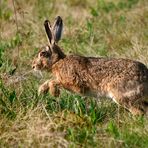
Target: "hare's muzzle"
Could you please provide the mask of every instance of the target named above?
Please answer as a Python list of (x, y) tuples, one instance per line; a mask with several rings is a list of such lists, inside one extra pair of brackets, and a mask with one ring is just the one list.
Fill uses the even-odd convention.
[(32, 68), (35, 69), (35, 63), (33, 59), (32, 64)]
[(32, 63), (32, 68), (35, 70), (37, 66), (37, 65), (34, 59)]

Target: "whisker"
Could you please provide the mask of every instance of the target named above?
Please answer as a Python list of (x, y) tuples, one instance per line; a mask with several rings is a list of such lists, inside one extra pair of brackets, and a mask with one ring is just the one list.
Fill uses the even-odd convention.
[(41, 71), (39, 70), (34, 70), (33, 73), (33, 75), (37, 77), (38, 78), (43, 78), (43, 75)]

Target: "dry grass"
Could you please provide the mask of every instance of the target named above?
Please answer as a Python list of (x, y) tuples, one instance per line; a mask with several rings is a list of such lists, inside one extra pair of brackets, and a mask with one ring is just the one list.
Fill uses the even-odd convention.
[[(0, 124), (1, 126), (1, 131), (3, 131), (0, 136), (0, 141), (4, 141), (6, 143), (2, 143), (0, 144), (6, 147), (23, 147), (21, 146), (30, 147), (54, 147), (58, 146), (63, 147), (67, 147), (69, 143), (64, 137), (65, 137), (66, 131), (60, 131), (59, 126), (59, 124), (55, 123), (53, 119), (53, 117), (47, 117), (42, 106), (38, 106), (33, 110), (28, 110), (28, 115), (24, 116), (24, 114), (21, 115), (21, 114), (16, 117), (18, 118), (14, 121), (10, 121), (6, 118), (4, 118), (2, 119)], [(6, 124), (7, 122), (7, 126)]]

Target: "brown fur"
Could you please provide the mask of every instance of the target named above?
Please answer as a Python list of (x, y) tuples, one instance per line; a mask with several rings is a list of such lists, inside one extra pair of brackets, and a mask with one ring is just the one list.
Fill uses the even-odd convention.
[[(86, 57), (75, 55), (70, 55), (66, 56), (59, 47), (56, 42), (52, 41), (52, 37), (48, 36), (50, 43), (46, 48), (39, 52), (38, 57), (34, 60), (33, 64), (33, 68), (43, 70), (41, 69), (46, 69), (52, 72), (53, 76), (53, 80), (48, 80), (43, 84), (39, 88), (39, 93), (43, 92), (47, 92), (49, 90), (52, 95), (58, 97), (60, 94), (59, 88), (64, 88), (70, 91), (77, 93), (81, 95), (96, 97), (107, 97), (112, 98), (115, 102), (128, 109), (133, 115), (141, 114), (145, 113), (147, 105), (145, 105), (148, 98), (148, 71), (147, 67), (143, 64), (139, 62), (126, 59), (103, 58), (101, 57), (96, 58), (94, 57)], [(43, 51), (45, 53), (42, 55)]]

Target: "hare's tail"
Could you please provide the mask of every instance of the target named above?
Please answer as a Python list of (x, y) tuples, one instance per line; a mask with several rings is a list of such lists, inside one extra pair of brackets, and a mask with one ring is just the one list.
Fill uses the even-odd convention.
[(143, 104), (144, 102), (144, 106), (148, 107), (148, 101), (144, 101)]
[(145, 112), (147, 119), (148, 117), (148, 102), (144, 101)]

